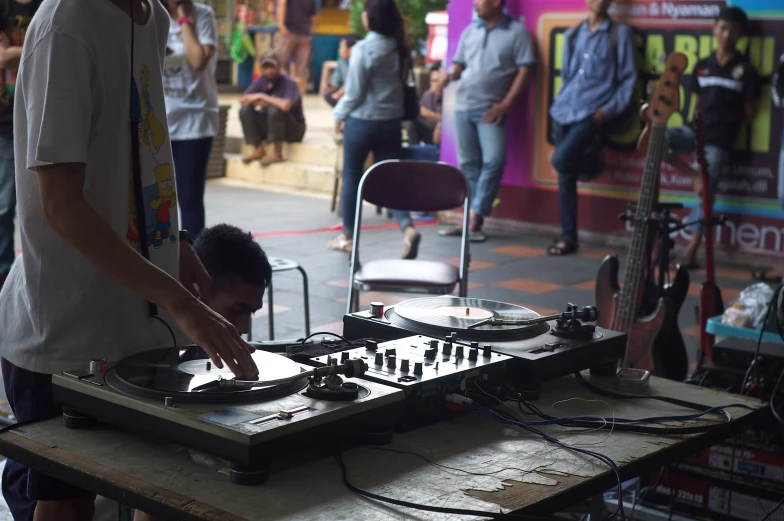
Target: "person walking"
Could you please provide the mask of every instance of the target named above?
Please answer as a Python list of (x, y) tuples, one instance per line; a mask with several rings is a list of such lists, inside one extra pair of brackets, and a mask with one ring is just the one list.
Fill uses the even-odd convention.
[[(370, 33), (353, 47), (344, 94), (336, 106), (333, 113), (338, 132), (343, 131), (344, 166), (342, 176), (342, 204), (343, 226), (342, 233), (327, 245), (332, 250), (351, 251), (354, 227), (362, 224), (354, 221), (359, 186), (367, 156), (371, 151), (375, 162), (399, 158), (401, 153), (401, 123), (404, 113), (404, 94), (402, 78), (408, 77), (411, 50), (405, 42), (403, 18), (394, 0), (367, 0), (362, 16), (363, 22)], [(416, 230), (408, 212), (392, 209), (392, 213), (404, 234), (404, 244), (401, 259), (416, 259), (421, 236)]]
[(167, 5), (171, 19), (163, 75), (164, 92), (183, 228), (196, 237), (205, 226), (204, 195), (209, 158), (219, 122), (218, 95), (215, 75), (217, 64), (216, 48), (217, 44), (217, 27), (215, 14), (210, 6), (190, 0), (168, 0)]

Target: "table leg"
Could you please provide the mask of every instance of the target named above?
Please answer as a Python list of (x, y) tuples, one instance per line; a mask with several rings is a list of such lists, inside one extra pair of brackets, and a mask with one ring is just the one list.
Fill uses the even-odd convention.
[(274, 313), (273, 292), (273, 288), (272, 277), (268, 284), (268, 314), (269, 336), (269, 340), (274, 340)]
[(310, 321), (309, 298), (309, 287), (308, 278), (306, 273), (304, 269), (298, 265), (297, 270), (301, 273), (303, 282), (304, 305), (305, 323), (305, 329), (306, 337), (310, 335)]
[(589, 521), (602, 521), (604, 514), (604, 509), (605, 505), (604, 503), (603, 494), (599, 494), (592, 497), (590, 504), (588, 513), (588, 517)]

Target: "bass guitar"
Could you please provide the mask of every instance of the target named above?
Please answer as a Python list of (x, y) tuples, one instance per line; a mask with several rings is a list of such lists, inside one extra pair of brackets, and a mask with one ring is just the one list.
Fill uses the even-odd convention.
[(709, 190), (709, 180), (708, 167), (704, 150), (704, 133), (703, 122), (700, 112), (697, 112), (695, 117), (697, 144), (697, 155), (702, 183), (703, 216), (704, 222), (705, 280), (701, 285), (698, 309), (698, 323), (700, 327), (700, 364), (711, 360), (713, 347), (715, 340), (714, 335), (706, 333), (707, 319), (723, 314), (724, 306), (720, 288), (715, 281), (715, 271), (713, 251), (714, 243), (714, 231), (712, 212)]
[(622, 290), (618, 283), (619, 261), (617, 256), (609, 256), (604, 259), (598, 273), (596, 283), (596, 303), (601, 312), (599, 326), (628, 334), (626, 353), (622, 366), (648, 370), (656, 374), (662, 374), (661, 361), (666, 358), (664, 354), (655, 350), (656, 340), (665, 324), (677, 320), (672, 303), (664, 296), (660, 297), (652, 312), (645, 316), (641, 316), (643, 291), (650, 261), (651, 227), (648, 220), (658, 198), (661, 160), (666, 147), (665, 132), (668, 119), (680, 106), (679, 92), (681, 75), (688, 64), (686, 56), (680, 53), (673, 53), (667, 59), (665, 67), (650, 102), (643, 109), (643, 119), (647, 122), (638, 142), (638, 148), (647, 149), (646, 160), (637, 207), (631, 246)]

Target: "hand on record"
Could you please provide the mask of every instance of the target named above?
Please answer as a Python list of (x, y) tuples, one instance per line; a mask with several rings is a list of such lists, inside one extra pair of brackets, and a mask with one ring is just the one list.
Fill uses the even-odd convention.
[(208, 305), (211, 293), (211, 278), (204, 267), (192, 246), (187, 241), (180, 241), (180, 282), (190, 293), (201, 300)]
[(251, 354), (255, 349), (242, 339), (236, 328), (225, 319), (202, 302), (195, 298), (189, 297), (167, 308), (182, 331), (192, 341), (203, 349), (210, 358), (217, 368), (223, 368), (225, 363), (238, 379), (254, 379), (258, 377), (258, 369), (252, 358)]

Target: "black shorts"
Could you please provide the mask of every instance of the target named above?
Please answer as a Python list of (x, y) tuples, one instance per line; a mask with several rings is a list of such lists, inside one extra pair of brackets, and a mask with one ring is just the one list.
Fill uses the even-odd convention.
[[(2, 477), (2, 492), (15, 521), (31, 521), (37, 500), (52, 501), (76, 499), (90, 494), (88, 492), (34, 470), (16, 461), (7, 460)], [(60, 416), (63, 410), (53, 401), (51, 375), (33, 372), (17, 367), (3, 358), (0, 361), (5, 391), (11, 408), (19, 423), (44, 419)]]

